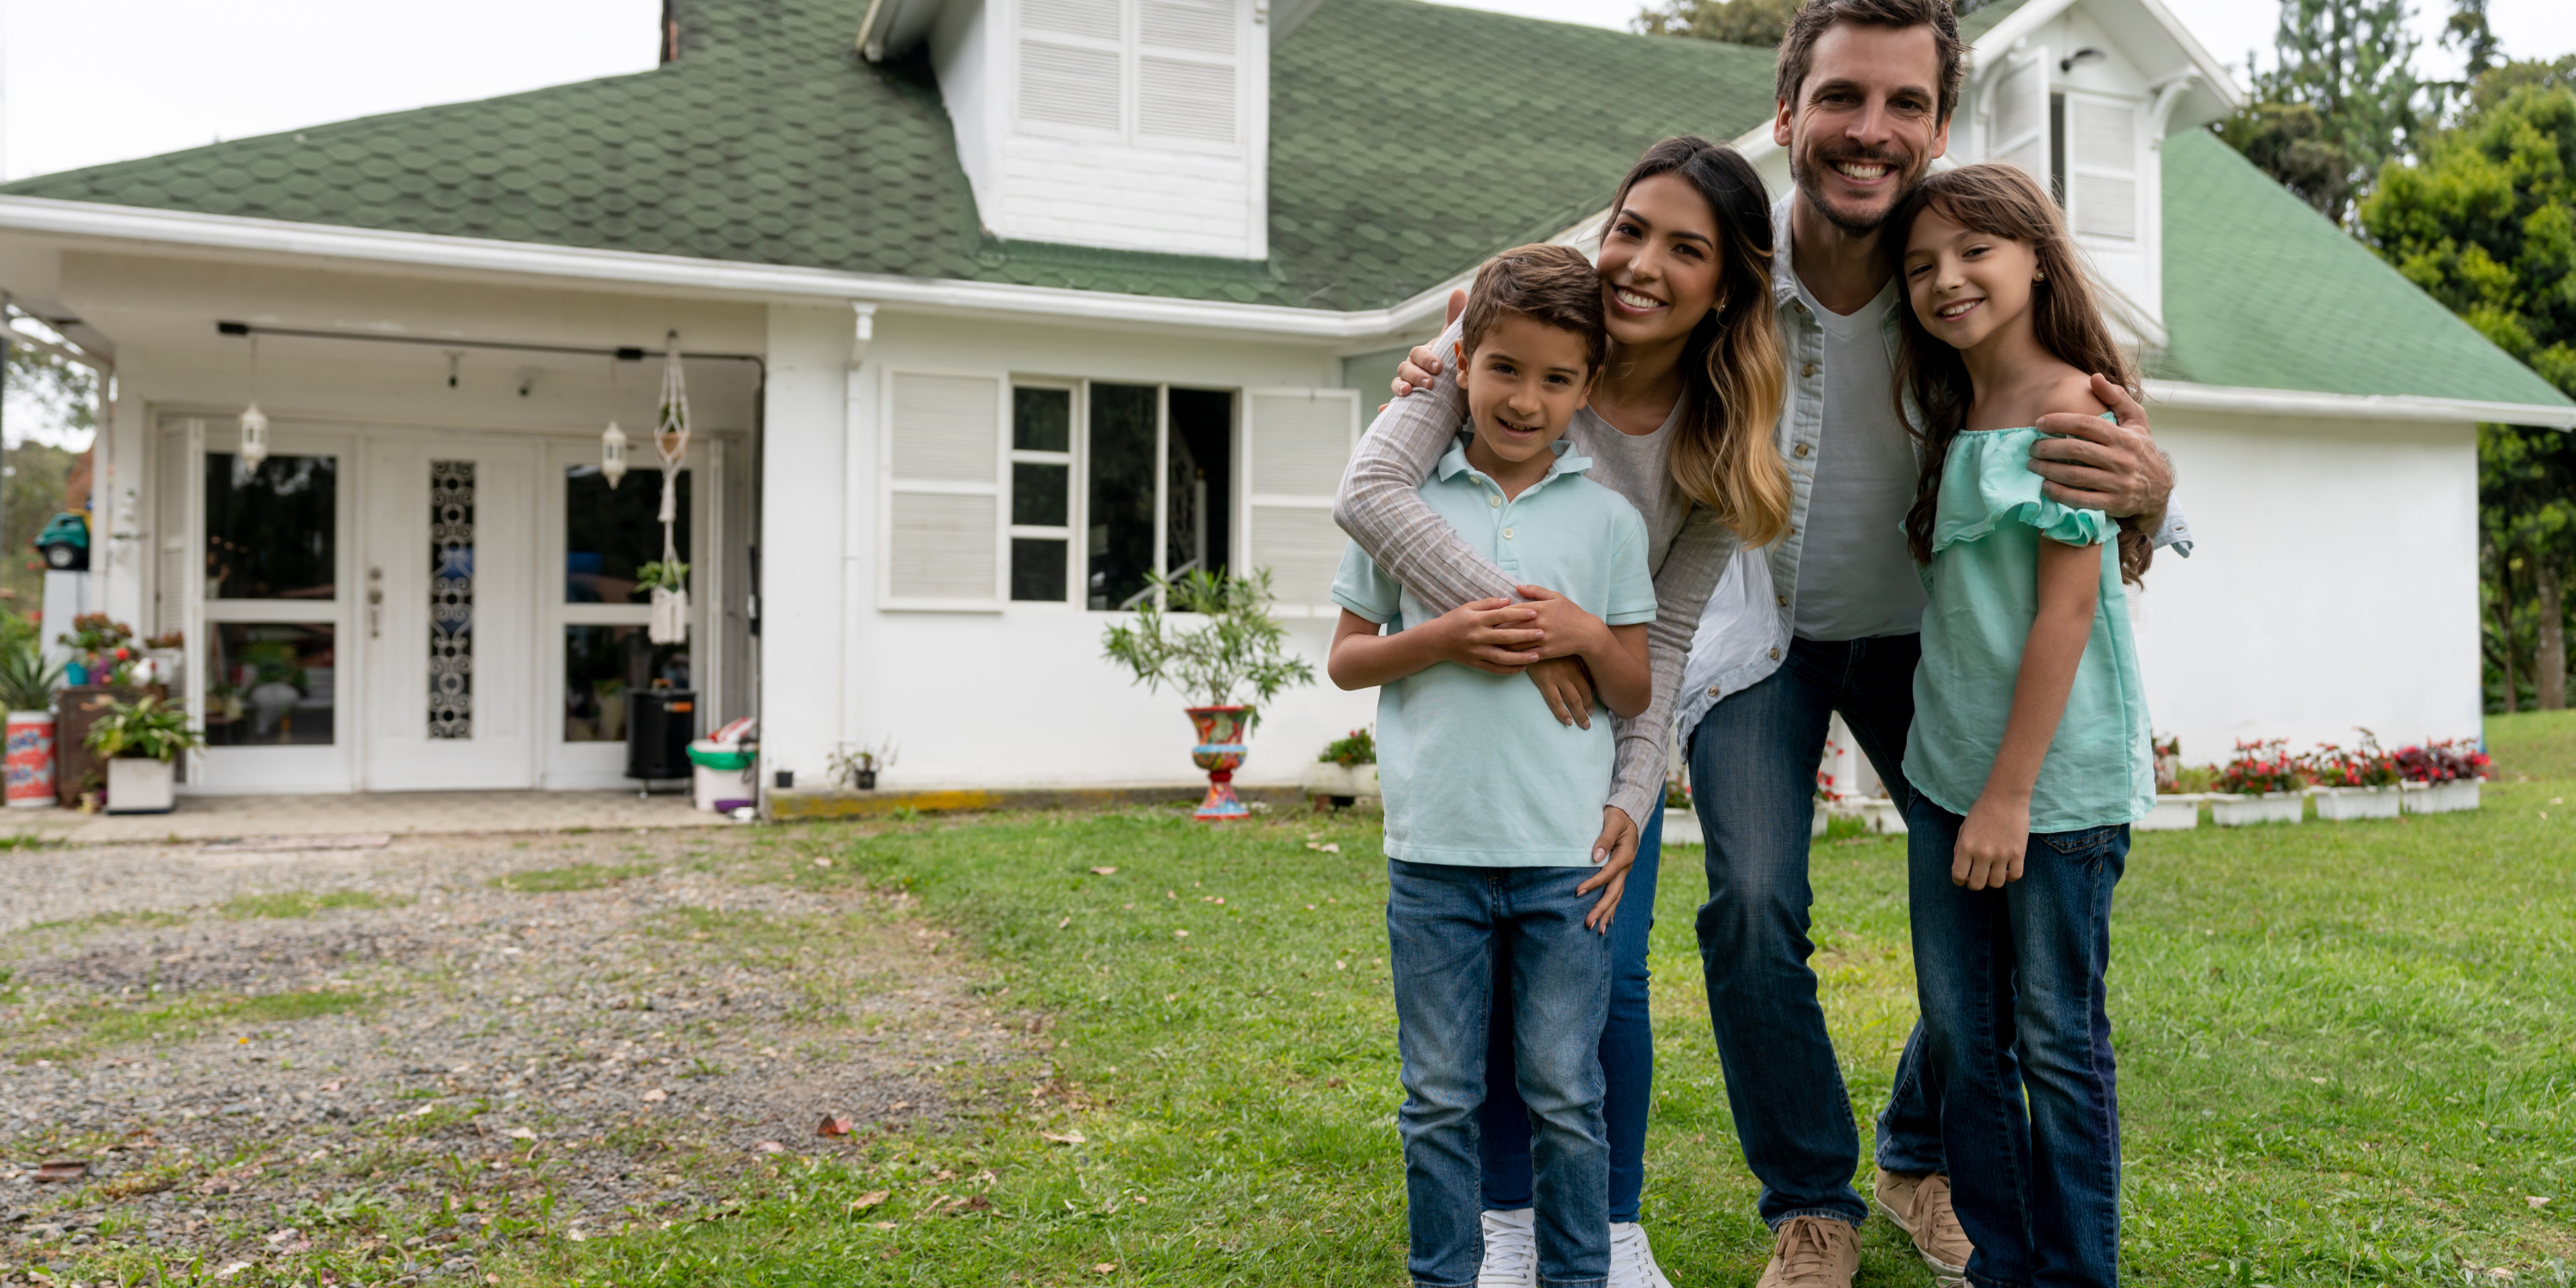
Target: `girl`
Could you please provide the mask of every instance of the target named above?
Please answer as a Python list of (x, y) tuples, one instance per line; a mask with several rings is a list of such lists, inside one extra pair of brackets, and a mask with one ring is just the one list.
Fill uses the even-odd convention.
[(2153, 806), (2149, 729), (2122, 582), (2139, 580), (2152, 552), (2143, 533), (2045, 499), (2026, 462), (2043, 413), (2105, 410), (2089, 391), (2093, 371), (2134, 392), (2137, 377), (2105, 326), (2050, 195), (2017, 166), (1985, 162), (1930, 176), (1897, 211), (1888, 241), (1909, 300), (1896, 369), (1898, 398), (1920, 410), (1924, 466), (1905, 530), (1928, 592), (1904, 770), (1917, 792), (1909, 823), (1911, 920), (1932, 1103), (1938, 1104), (1957, 1218), (1975, 1249), (1965, 1268), (1971, 1284), (2115, 1285), (2117, 1279), (2119, 1150), (2113, 1060), (2104, 1000), (2111, 898), (2129, 847), (2129, 826)]
[[(1580, 888), (1603, 892), (1587, 923), (1611, 936), (1612, 995), (1599, 1053), (1606, 1083), (1612, 1286), (1667, 1288), (1638, 1219), (1653, 1057), (1645, 962), (1659, 852), (1667, 736), (1684, 658), (1705, 602), (1738, 543), (1765, 544), (1786, 525), (1791, 489), (1773, 437), (1786, 369), (1771, 312), (1772, 219), (1762, 181), (1736, 151), (1688, 136), (1652, 146), (1620, 183), (1597, 260), (1610, 343), (1602, 372), (1567, 434), (1593, 462), (1589, 477), (1621, 493), (1645, 518), (1658, 604), (1648, 643), (1653, 689), (1649, 710), (1619, 727), (1617, 772), (1594, 853), (1603, 868)], [(1542, 639), (1524, 588), (1463, 542), (1421, 499), (1418, 490), (1465, 420), (1464, 392), (1444, 377), (1389, 405), (1357, 448), (1337, 502), (1336, 519), (1378, 565), (1437, 613), (1472, 605), (1484, 622), (1454, 661), (1506, 674), (1526, 670), (1561, 719), (1589, 727), (1594, 694), (1565, 641)], [(1482, 1121), (1485, 1256), (1478, 1284), (1504, 1287), (1535, 1282), (1529, 1116), (1515, 1089), (1508, 990), (1497, 983)], [(1642, 901), (1642, 912), (1614, 919), (1628, 892)], [(1434, 351), (1454, 361), (1454, 326)], [(1436, 373), (1442, 365), (1416, 349), (1417, 366)]]

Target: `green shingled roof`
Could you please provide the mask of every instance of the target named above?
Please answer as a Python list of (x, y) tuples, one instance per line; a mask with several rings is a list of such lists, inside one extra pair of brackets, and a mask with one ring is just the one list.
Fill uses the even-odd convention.
[(2506, 354), (2211, 134), (2194, 129), (2168, 138), (2163, 149), (2164, 227), (2164, 318), (2171, 341), (2155, 375), (2209, 385), (2454, 398), (2564, 407), (2569, 401), (2535, 373)]

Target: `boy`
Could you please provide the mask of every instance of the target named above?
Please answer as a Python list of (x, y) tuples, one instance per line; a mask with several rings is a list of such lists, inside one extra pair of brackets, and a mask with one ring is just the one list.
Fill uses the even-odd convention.
[(1645, 627), (1656, 615), (1642, 519), (1622, 497), (1582, 476), (1589, 463), (1560, 438), (1587, 395), (1606, 348), (1599, 275), (1578, 251), (1539, 244), (1502, 253), (1481, 270), (1462, 326), (1469, 429), (1420, 489), (1432, 509), (1529, 588), (1528, 604), (1481, 601), (1435, 618), (1353, 545), (1332, 588), (1341, 612), (1327, 671), (1343, 689), (1383, 685), (1377, 734), (1390, 870), (1388, 921), (1406, 1100), (1398, 1120), (1406, 1154), (1411, 1276), (1416, 1288), (1462, 1288), (1476, 1280), (1482, 1255), (1477, 1130), (1496, 957), (1509, 974), (1518, 1086), (1533, 1118), (1539, 1283), (1598, 1286), (1608, 1271), (1607, 1156), (1597, 1049), (1609, 999), (1608, 939), (1585, 926), (1593, 898), (1575, 893), (1598, 859), (1591, 852), (1614, 763), (1613, 725), (1560, 726), (1538, 691), (1518, 677), (1434, 660), (1460, 635), (1521, 650), (1524, 662), (1575, 655), (1591, 670), (1601, 702), (1624, 717), (1645, 709), (1651, 692)]

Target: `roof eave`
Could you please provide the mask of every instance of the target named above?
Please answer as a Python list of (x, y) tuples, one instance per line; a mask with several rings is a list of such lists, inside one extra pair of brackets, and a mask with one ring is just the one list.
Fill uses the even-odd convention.
[(2269, 416), (2311, 416), (2330, 419), (2433, 423), (2497, 423), (2576, 431), (2576, 404), (2547, 405), (2410, 395), (2363, 395), (2276, 389), (2215, 386), (2188, 382), (2150, 379), (2143, 386), (2151, 402), (2176, 408)]

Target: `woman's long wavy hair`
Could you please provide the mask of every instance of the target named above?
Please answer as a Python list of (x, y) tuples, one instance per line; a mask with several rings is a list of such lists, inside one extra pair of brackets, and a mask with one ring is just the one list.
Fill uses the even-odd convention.
[[(2066, 231), (2055, 202), (2026, 171), (2014, 165), (1986, 161), (1930, 175), (1908, 195), (1886, 223), (1882, 243), (1904, 292), (1904, 260), (1912, 226), (1928, 210), (1972, 231), (2020, 243), (2033, 251), (2042, 280), (2033, 283), (2030, 312), (2035, 337), (2047, 352), (2082, 371), (2100, 373), (2137, 397), (2139, 376), (2102, 317), (2086, 267)], [(1923, 451), (1917, 494), (1904, 522), (1911, 552), (1918, 563), (1930, 563), (1939, 492), (1949, 449), (1964, 427), (1975, 393), (1961, 351), (1929, 334), (1910, 303), (1910, 292), (1898, 303), (1902, 341), (1896, 361), (1896, 391), (1901, 416), (1908, 398), (1919, 413)], [(2134, 519), (2121, 519), (2118, 540), (2123, 580), (2140, 582), (2154, 554), (2150, 535), (2139, 531)]]
[(1692, 332), (1681, 360), (1693, 413), (1684, 419), (1668, 457), (1670, 474), (1685, 494), (1708, 508), (1748, 545), (1765, 545), (1786, 529), (1791, 498), (1788, 474), (1775, 443), (1775, 430), (1786, 384), (1784, 353), (1778, 336), (1771, 295), (1773, 235), (1769, 200), (1759, 175), (1736, 150), (1692, 135), (1666, 139), (1646, 150), (1621, 182), (1610, 213), (1614, 224), (1633, 186), (1656, 175), (1676, 174), (1692, 184), (1710, 206), (1723, 244), (1716, 248), (1721, 272), (1715, 304)]

